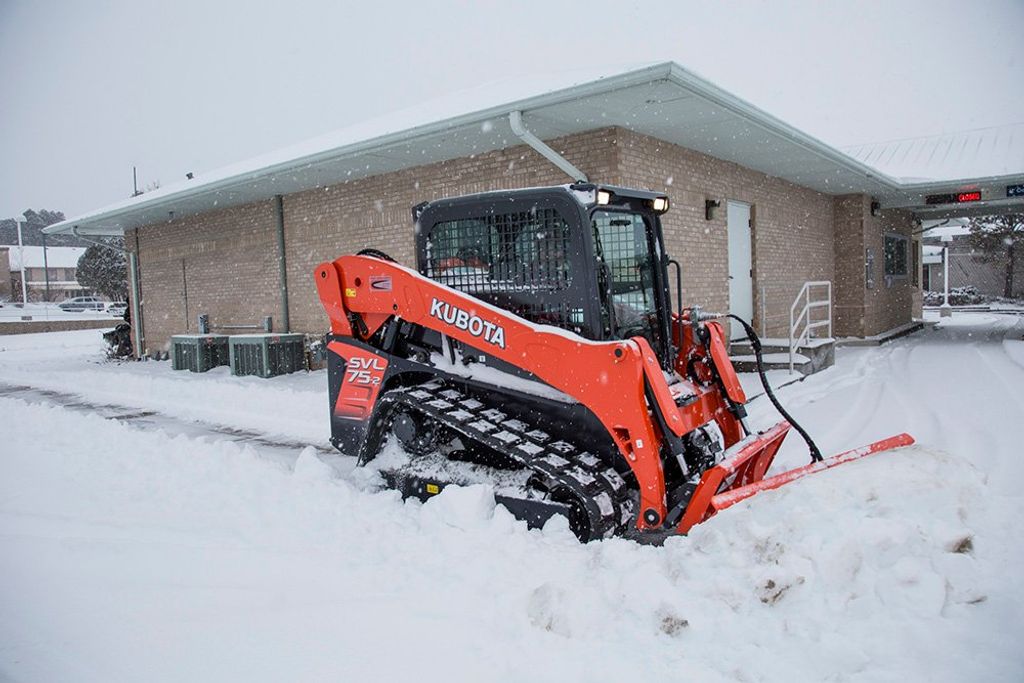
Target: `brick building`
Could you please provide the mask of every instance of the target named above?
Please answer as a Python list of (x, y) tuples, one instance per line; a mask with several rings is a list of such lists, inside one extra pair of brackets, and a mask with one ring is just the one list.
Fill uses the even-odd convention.
[(61, 301), (66, 298), (84, 295), (92, 293), (77, 281), (77, 263), (87, 249), (83, 247), (68, 247), (58, 246), (45, 248), (35, 245), (20, 247), (0, 247), (7, 249), (9, 295), (14, 299), (21, 300), (21, 277), (26, 278), (26, 289), (29, 301), (35, 302), (46, 301)]
[(136, 258), (145, 349), (163, 350), (172, 334), (196, 331), (196, 315), (208, 313), (213, 326), (254, 322), (274, 315), (275, 328), (320, 334), (327, 324), (310, 276), (316, 264), (367, 247), (382, 249), (408, 265), (414, 262), (411, 206), (428, 199), (491, 190), (568, 183), (577, 170), (590, 181), (666, 191), (673, 207), (663, 218), (670, 255), (682, 262), (685, 301), (750, 317), (764, 336), (784, 337), (789, 333), (791, 308), (806, 282), (831, 283), (835, 336), (867, 337), (909, 324), (921, 306), (919, 242), (914, 235), (918, 211), (957, 210), (926, 203), (927, 195), (976, 187), (989, 205), (1007, 179), (1024, 182), (1024, 168), (1012, 177), (905, 184), (814, 139), (669, 62), (508, 102), (507, 92), (468, 113), (464, 104), (346, 130), (311, 143), (146, 194), (47, 228), (47, 233), (122, 234)]
[[(944, 292), (944, 277), (943, 250), (948, 249), (949, 263), (950, 289), (973, 286), (981, 296), (989, 299), (1005, 296), (1007, 269), (1010, 259), (1005, 252), (1000, 254), (984, 253), (975, 248), (969, 237), (970, 231), (965, 219), (955, 219), (951, 221), (926, 221), (923, 226), (928, 229), (922, 234), (924, 254), (922, 272), (922, 283), (924, 291)], [(1018, 257), (1014, 259), (1013, 285), (1011, 297), (1020, 299), (1024, 297), (1024, 258)]]

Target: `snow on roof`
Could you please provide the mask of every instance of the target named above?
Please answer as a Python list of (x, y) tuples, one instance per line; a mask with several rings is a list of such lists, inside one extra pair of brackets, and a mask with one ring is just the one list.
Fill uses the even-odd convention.
[[(47, 247), (45, 262), (49, 268), (76, 268), (79, 259), (87, 249), (83, 247)], [(43, 246), (23, 246), (25, 266), (29, 268), (44, 268)], [(20, 272), (22, 268), (20, 248), (15, 245), (9, 247), (8, 254), (11, 272)]]
[(1024, 122), (932, 136), (900, 139), (845, 147), (841, 150), (861, 162), (894, 177), (907, 181), (948, 180), (960, 178), (979, 178), (1019, 173), (1024, 166)]
[(206, 185), (248, 174), (254, 174), (279, 165), (388, 135), (409, 131), (437, 122), (450, 120), (469, 113), (482, 112), (509, 103), (559, 91), (656, 66), (657, 62), (605, 66), (601, 69), (581, 68), (551, 71), (544, 74), (498, 80), (424, 101), (410, 107), (388, 113), (248, 159), (203, 173), (195, 173), (194, 178), (170, 184), (101, 208), (94, 213), (106, 213), (182, 192), (196, 185)]
[(952, 218), (950, 219), (928, 220), (922, 221), (923, 235), (924, 239), (939, 239), (945, 236), (954, 237), (966, 235), (970, 233), (968, 225), (968, 220), (964, 218)]

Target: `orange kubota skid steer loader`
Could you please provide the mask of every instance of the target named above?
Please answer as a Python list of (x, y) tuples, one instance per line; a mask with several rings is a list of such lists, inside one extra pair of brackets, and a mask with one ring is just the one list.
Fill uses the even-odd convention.
[[(381, 468), (386, 481), (405, 495), (425, 499), (449, 485), (486, 482), (494, 486), (497, 501), (533, 527), (560, 513), (582, 541), (622, 534), (652, 540), (687, 531), (716, 512), (756, 492), (864, 455), (913, 442), (904, 434), (823, 460), (808, 436), (812, 462), (807, 467), (764, 478), (792, 422), (767, 388), (769, 397), (787, 419), (762, 432), (751, 432), (745, 421), (746, 398), (728, 356), (720, 315), (670, 306), (670, 267), (674, 266), (677, 302), (681, 302), (680, 265), (665, 254), (660, 216), (670, 208), (665, 194), (583, 183), (566, 186), (487, 193), (425, 203), (415, 207), (417, 271), (401, 266), (380, 251), (368, 250), (317, 266), (314, 279), (332, 326), (327, 338), (332, 444), (368, 463), (393, 439), (402, 449)], [(741, 322), (759, 355), (757, 337), (746, 322)]]

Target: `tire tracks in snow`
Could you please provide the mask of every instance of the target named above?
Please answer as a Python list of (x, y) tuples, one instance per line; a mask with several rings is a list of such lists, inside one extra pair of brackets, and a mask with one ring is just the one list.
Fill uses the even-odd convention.
[(91, 402), (75, 394), (23, 385), (0, 382), (0, 397), (19, 400), (32, 404), (52, 406), (75, 412), (97, 415), (105, 419), (119, 422), (140, 430), (152, 429), (161, 430), (173, 436), (184, 435), (190, 438), (206, 438), (231, 441), (251, 446), (262, 456), (293, 465), (300, 452), (307, 447), (313, 447), (321, 459), (329, 461), (336, 470), (346, 470), (351, 468), (338, 466), (341, 460), (348, 460), (334, 450), (315, 444), (277, 438), (251, 430), (208, 422), (178, 418), (159, 411), (113, 403)]

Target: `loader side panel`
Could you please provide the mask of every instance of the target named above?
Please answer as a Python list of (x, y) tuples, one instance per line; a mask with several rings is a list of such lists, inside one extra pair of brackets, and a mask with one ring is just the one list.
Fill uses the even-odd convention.
[(337, 341), (333, 341), (328, 344), (328, 351), (338, 356), (344, 363), (343, 374), (337, 397), (334, 402), (333, 415), (338, 418), (345, 419), (364, 420), (370, 416), (383, 382), (388, 365), (388, 359), (367, 350)]
[(358, 453), (363, 442), (381, 389), (389, 376), (389, 359), (365, 345), (335, 339), (328, 341), (328, 373), (332, 434), (332, 443), (343, 452), (352, 455)]

